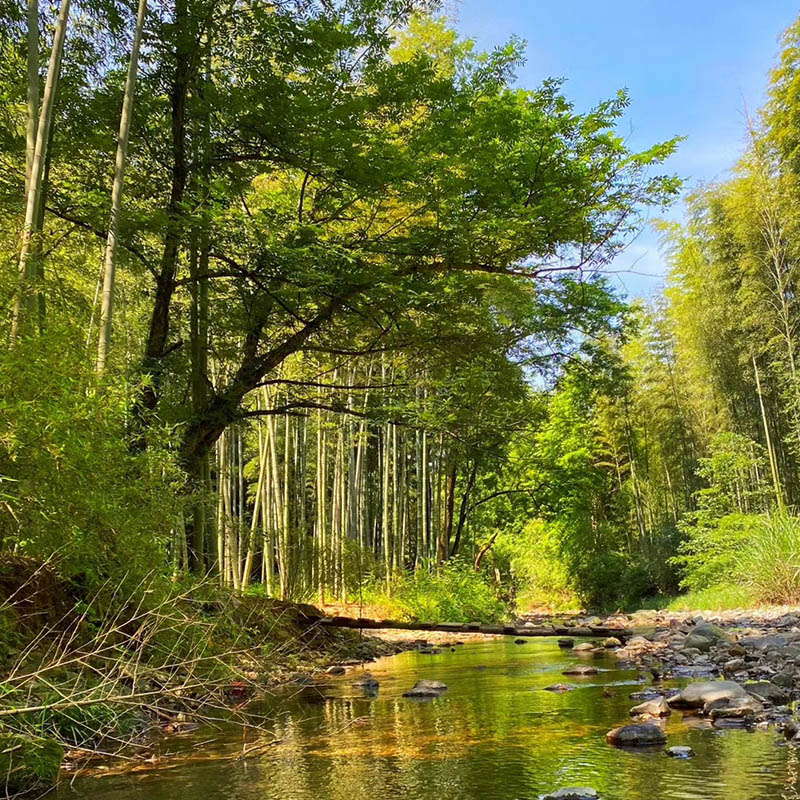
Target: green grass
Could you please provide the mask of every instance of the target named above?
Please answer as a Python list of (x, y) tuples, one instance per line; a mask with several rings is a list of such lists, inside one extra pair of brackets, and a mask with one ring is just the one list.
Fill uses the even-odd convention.
[(703, 589), (695, 590), (668, 600), (664, 599), (660, 605), (663, 609), (673, 611), (720, 611), (758, 607), (759, 603), (757, 596), (749, 586), (722, 584)]

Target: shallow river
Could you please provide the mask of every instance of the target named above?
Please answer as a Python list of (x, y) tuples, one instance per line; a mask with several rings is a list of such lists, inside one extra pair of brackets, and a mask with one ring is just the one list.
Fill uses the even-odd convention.
[[(356, 671), (322, 688), (298, 688), (275, 699), (265, 711), (272, 720), (269, 736), (228, 729), (207, 729), (165, 740), (165, 753), (189, 752), (187, 759), (165, 759), (131, 773), (83, 777), (61, 786), (59, 800), (78, 795), (100, 800), (206, 800), (214, 797), (229, 800), (392, 800), (532, 800), (564, 786), (591, 786), (606, 800), (800, 800), (800, 752), (793, 747), (779, 746), (776, 731), (713, 730), (672, 715), (667, 726), (669, 745), (689, 744), (697, 754), (690, 760), (673, 760), (659, 751), (622, 751), (605, 744), (604, 735), (610, 728), (629, 721), (630, 693), (642, 689), (635, 672), (617, 670), (612, 657), (588, 659), (557, 648), (555, 639), (531, 639), (519, 646), (509, 639), (467, 644), (434, 656), (411, 652), (378, 661), (370, 670), (381, 684), (374, 698), (351, 686)], [(450, 688), (434, 700), (408, 700), (401, 696), (419, 677), (444, 681)], [(561, 672), (577, 661), (598, 666), (600, 674), (586, 678), (564, 677)], [(544, 691), (544, 687), (563, 681), (579, 687), (563, 695)], [(244, 748), (252, 752), (238, 758)]]

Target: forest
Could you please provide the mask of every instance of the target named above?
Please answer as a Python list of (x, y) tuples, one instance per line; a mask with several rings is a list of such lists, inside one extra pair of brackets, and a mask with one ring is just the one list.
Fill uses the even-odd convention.
[[(54, 564), (67, 579), (88, 588), (160, 574), (165, 583), (212, 579), (225, 591), (328, 604), (370, 603), (410, 617), (494, 618), (515, 605), (614, 607), (691, 591), (687, 602), (783, 602), (798, 598), (795, 509), (800, 492), (797, 272), (798, 25), (787, 29), (765, 106), (748, 121), (750, 143), (726, 181), (689, 192), (685, 223), (649, 223), (680, 196), (681, 181), (661, 166), (680, 143), (677, 137), (634, 153), (615, 128), (630, 104), (624, 91), (578, 114), (557, 79), (528, 90), (515, 85), (525, 46), (515, 39), (484, 53), (458, 35), (433, 4), (401, 0), (223, 5), (181, 0), (168, 7), (60, 3), (51, 10), (31, 0), (26, 8), (7, 2), (2, 14), (2, 272), (3, 320), (0, 550)], [(645, 224), (659, 224), (670, 271), (662, 297), (629, 302), (611, 287), (603, 269)]]
[[(682, 146), (681, 131), (637, 151), (620, 128), (635, 105), (625, 90), (578, 111), (559, 77), (520, 86), (527, 45), (515, 37), (486, 52), (460, 34), (435, 0), (163, 0), (0, 1), (0, 660), (0, 666), (32, 651), (16, 605), (20, 594), (43, 581), (82, 617), (74, 631), (98, 647), (129, 633), (121, 619), (153, 612), (162, 670), (178, 652), (198, 670), (210, 609), (274, 609), (281, 601), (394, 619), (497, 623), (529, 610), (722, 609), (800, 603), (800, 213), (800, 19), (785, 30), (764, 105), (745, 119), (746, 146), (721, 181), (691, 187), (665, 163)], [(649, 225), (657, 226), (668, 268), (663, 290), (648, 300), (627, 299), (608, 277), (609, 264)], [(13, 669), (1, 692), (29, 711), (52, 711), (68, 701), (45, 699)], [(35, 724), (73, 744), (90, 740), (60, 729), (56, 716)], [(247, 627), (226, 616), (225, 647)], [(98, 696), (108, 704), (123, 671)]]

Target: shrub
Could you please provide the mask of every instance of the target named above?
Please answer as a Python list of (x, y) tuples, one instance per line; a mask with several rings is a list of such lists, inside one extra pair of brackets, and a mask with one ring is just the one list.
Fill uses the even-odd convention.
[(405, 619), (439, 622), (449, 621), (464, 622), (474, 621), (491, 622), (499, 621), (508, 615), (508, 609), (498, 596), (490, 580), (482, 573), (476, 572), (468, 562), (455, 558), (433, 570), (422, 568), (411, 574), (403, 574), (393, 582), (391, 593), (387, 596), (380, 582), (373, 582), (365, 590), (365, 601), (386, 607), (389, 613)]
[(755, 598), (761, 603), (794, 604), (800, 602), (800, 518), (780, 512), (760, 519), (752, 530), (752, 534), (742, 548), (739, 560), (739, 569), (742, 583), (751, 589)]

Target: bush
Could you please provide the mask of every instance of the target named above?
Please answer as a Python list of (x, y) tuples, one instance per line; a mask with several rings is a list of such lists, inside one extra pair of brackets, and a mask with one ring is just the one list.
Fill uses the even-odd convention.
[(681, 527), (686, 537), (680, 548), (680, 554), (671, 561), (683, 570), (682, 588), (697, 591), (722, 584), (740, 583), (740, 561), (747, 545), (756, 535), (763, 517), (736, 513), (711, 520), (697, 521)]
[(482, 573), (476, 572), (468, 562), (455, 558), (431, 571), (422, 567), (413, 573), (400, 575), (392, 585), (391, 593), (387, 596), (380, 582), (373, 582), (365, 590), (365, 602), (383, 606), (392, 615), (403, 619), (438, 622), (450, 621), (463, 622), (475, 621), (490, 622), (500, 621), (508, 616), (508, 609), (498, 596), (490, 580)]
[(750, 588), (755, 598), (761, 603), (794, 604), (800, 602), (800, 518), (781, 512), (760, 519), (753, 529), (750, 537), (742, 548), (739, 563), (741, 583)]

